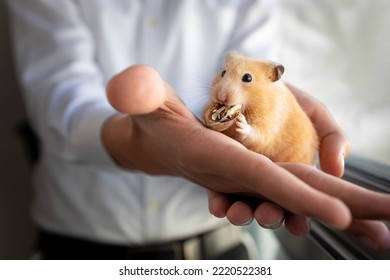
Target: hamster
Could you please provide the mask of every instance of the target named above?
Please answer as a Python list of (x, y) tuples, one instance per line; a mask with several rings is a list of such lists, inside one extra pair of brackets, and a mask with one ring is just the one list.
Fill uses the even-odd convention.
[(275, 162), (299, 162), (314, 165), (318, 150), (319, 140), (312, 123), (300, 106), (294, 96), (288, 88), (280, 79), (284, 71), (283, 66), (270, 61), (260, 60), (243, 56), (237, 53), (228, 53), (223, 67), (213, 80), (210, 94), (211, 98), (203, 113), (204, 120), (207, 127), (221, 132), (238, 141), (251, 150), (264, 155)]

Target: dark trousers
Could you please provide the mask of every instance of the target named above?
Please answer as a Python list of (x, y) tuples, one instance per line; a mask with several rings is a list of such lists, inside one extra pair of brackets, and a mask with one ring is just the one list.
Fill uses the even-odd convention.
[[(137, 247), (108, 244), (58, 234), (51, 232), (40, 230), (38, 234), (38, 249), (43, 259), (62, 260), (146, 260), (164, 260), (185, 259), (180, 251), (180, 241), (164, 244), (160, 244), (144, 247)], [(223, 252), (220, 252), (215, 259), (226, 260), (245, 260), (249, 259), (248, 251), (244, 245), (240, 243)]]

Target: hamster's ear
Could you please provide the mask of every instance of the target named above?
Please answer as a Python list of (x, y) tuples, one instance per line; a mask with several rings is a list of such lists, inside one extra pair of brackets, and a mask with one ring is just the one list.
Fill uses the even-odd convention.
[(278, 81), (281, 77), (284, 72), (284, 66), (280, 64), (271, 64), (270, 66), (269, 79), (273, 82)]

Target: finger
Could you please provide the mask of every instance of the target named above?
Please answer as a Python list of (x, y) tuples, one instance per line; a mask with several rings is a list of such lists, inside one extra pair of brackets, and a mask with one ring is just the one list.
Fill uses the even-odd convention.
[(144, 114), (149, 113), (154, 111), (162, 105), (166, 99), (165, 84), (159, 75), (153, 68), (143, 65), (134, 65), (113, 77), (108, 84), (107, 89), (107, 97), (111, 105), (120, 112), (132, 115)]
[[(345, 229), (351, 221), (350, 211), (342, 201), (313, 188), (295, 176), (291, 172), (287, 171), (260, 154), (248, 150), (238, 142), (222, 134), (203, 127), (195, 133), (191, 133), (193, 141), (202, 149), (197, 149), (195, 154), (188, 144), (180, 149), (182, 159), (179, 159), (182, 174), (188, 174), (188, 178), (208, 189), (225, 193), (238, 193), (256, 196), (262, 196), (268, 200), (295, 214), (312, 217), (338, 229)], [(214, 181), (210, 183), (210, 175), (214, 176)], [(203, 171), (204, 177), (200, 176)], [(195, 177), (194, 171), (197, 173)]]
[(280, 165), (282, 166), (294, 174), (303, 181), (309, 184), (315, 189), (332, 196), (340, 199), (348, 206), (354, 218), (363, 219), (379, 219), (390, 220), (390, 195), (376, 192), (367, 189), (327, 174), (309, 166), (284, 163)]
[(227, 195), (209, 190), (208, 193), (208, 198), (209, 212), (213, 215), (219, 218), (224, 218), (226, 215), (231, 203), (227, 196)]
[[(232, 200), (232, 195), (228, 195), (215, 192), (209, 191), (209, 198), (210, 212), (216, 216), (222, 218), (226, 216), (230, 222), (236, 225), (245, 225), (250, 223), (254, 218), (261, 227), (268, 229), (277, 229), (283, 224), (285, 213), (280, 207), (270, 202), (262, 202), (256, 207), (254, 212), (252, 211), (253, 205), (253, 201), (235, 201), (232, 205), (228, 202)], [(289, 232), (298, 236), (302, 236), (308, 233), (310, 229), (309, 218), (302, 216), (298, 216), (289, 214), (286, 219), (285, 225)], [(238, 199), (243, 196), (237, 196)]]
[(351, 225), (345, 232), (352, 235), (361, 241), (365, 244), (373, 249), (381, 251), (390, 249), (390, 234), (389, 230), (384, 223), (377, 221), (360, 220), (354, 219)]
[(344, 173), (344, 160), (349, 152), (350, 144), (348, 140), (343, 133), (340, 133), (340, 131), (333, 131), (328, 134), (322, 137), (320, 141), (321, 141), (320, 151), (319, 152), (321, 169), (325, 172), (334, 176), (341, 177)]
[(297, 236), (303, 236), (309, 233), (310, 229), (310, 218), (306, 217), (307, 216), (293, 215), (288, 215), (285, 220), (285, 226), (288, 231), (293, 234)]
[(298, 215), (309, 216), (317, 219), (331, 226), (341, 229), (345, 229), (351, 221), (351, 215), (349, 210), (341, 200), (325, 193), (317, 190), (298, 178), (288, 171), (280, 168), (275, 164), (259, 158), (259, 154), (253, 153), (241, 159), (237, 154), (235, 157), (235, 163), (232, 169), (225, 172), (238, 179), (241, 183), (258, 192), (269, 200)]
[(253, 211), (251, 206), (247, 203), (243, 201), (238, 200), (238, 201), (233, 202), (229, 209), (228, 209), (226, 217), (232, 224), (240, 226), (247, 225), (251, 223), (253, 219)]
[(230, 194), (225, 194), (217, 192), (212, 191), (208, 191), (209, 207), (210, 213), (219, 218), (227, 217), (230, 222), (235, 225), (240, 225), (240, 226), (249, 224), (253, 219), (253, 213), (251, 203), (249, 200), (240, 200), (244, 196), (237, 196)]
[(262, 227), (268, 229), (277, 229), (283, 224), (285, 212), (278, 206), (273, 203), (269, 202), (264, 202), (260, 204), (259, 204), (255, 210), (254, 213), (254, 217), (258, 224)]

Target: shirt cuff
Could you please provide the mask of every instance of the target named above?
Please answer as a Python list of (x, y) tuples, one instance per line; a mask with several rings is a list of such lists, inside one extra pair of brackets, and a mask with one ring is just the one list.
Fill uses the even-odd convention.
[(104, 145), (102, 137), (102, 129), (105, 121), (112, 116), (119, 113), (105, 103), (95, 103), (97, 104), (90, 105), (83, 114), (83, 117), (78, 120), (78, 123), (74, 132), (74, 145), (76, 157), (94, 166), (97, 166), (105, 169), (110, 168), (118, 169), (119, 168), (109, 154)]

